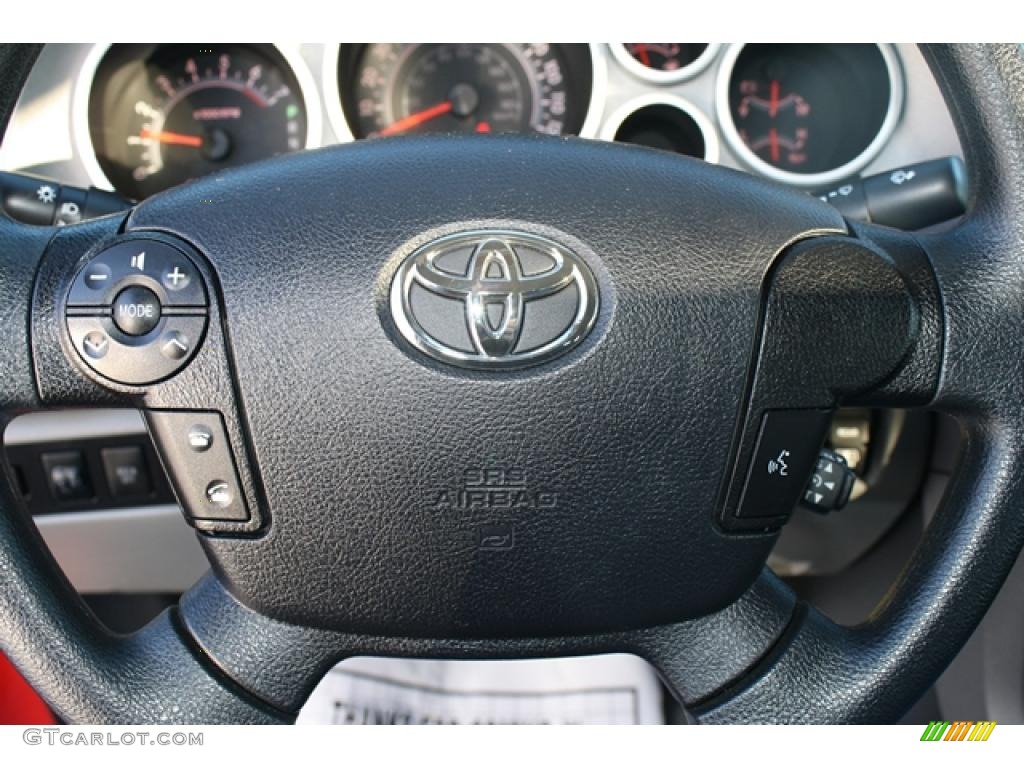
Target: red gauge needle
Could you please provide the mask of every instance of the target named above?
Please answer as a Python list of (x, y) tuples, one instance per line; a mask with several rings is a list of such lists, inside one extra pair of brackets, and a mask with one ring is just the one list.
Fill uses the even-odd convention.
[(453, 105), (451, 101), (445, 101), (423, 110), (409, 115), (392, 123), (379, 131), (377, 135), (386, 136), (401, 133), (452, 111)]
[(771, 159), (773, 163), (778, 163), (780, 158), (779, 142), (777, 130), (774, 128), (769, 129), (769, 138)]
[(643, 65), (651, 69), (652, 65), (648, 53), (646, 44), (636, 42), (634, 50)]
[(772, 80), (770, 84), (770, 93), (769, 116), (775, 118), (777, 114), (779, 102), (780, 88), (779, 80)]
[(171, 144), (200, 148), (203, 143), (203, 137), (164, 131), (154, 131), (147, 129), (143, 129), (140, 133), (140, 137), (144, 139), (154, 139), (160, 143)]

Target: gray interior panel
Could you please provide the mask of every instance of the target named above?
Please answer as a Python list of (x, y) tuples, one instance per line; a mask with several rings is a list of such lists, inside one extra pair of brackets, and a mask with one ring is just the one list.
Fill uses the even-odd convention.
[[(186, 522), (177, 505), (167, 504), (104, 510), (75, 511), (37, 516), (35, 522), (52, 553), (74, 586), (82, 593), (174, 593), (184, 591), (208, 570), (208, 563), (194, 531)], [(35, 412), (22, 415), (13, 420), (4, 433), (4, 443), (8, 446), (72, 441), (146, 434), (146, 428), (139, 412), (128, 409)]]
[(49, 548), (73, 585), (82, 593), (132, 592), (136, 593), (179, 592), (186, 590), (208, 570), (208, 564), (194, 531), (186, 524), (179, 508), (173, 504), (117, 510), (46, 515), (36, 518), (36, 523)]

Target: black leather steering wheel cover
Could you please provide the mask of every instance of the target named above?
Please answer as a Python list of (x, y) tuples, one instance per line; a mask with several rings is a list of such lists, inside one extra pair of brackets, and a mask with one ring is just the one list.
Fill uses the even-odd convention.
[(237, 683), (280, 710), (297, 712), (321, 677), (341, 659), (367, 655), (412, 658), (487, 659), (514, 658), (548, 658), (613, 653), (632, 653), (646, 659), (664, 673), (665, 681), (682, 704), (692, 706), (723, 690), (776, 643), (791, 623), (796, 601), (791, 589), (767, 571), (741, 598), (723, 611), (696, 619), (640, 630), (563, 637), (457, 640), (358, 635), (276, 621), (241, 604), (213, 575), (206, 578), (181, 599), (180, 616), (200, 647), (228, 671)]
[[(1024, 377), (1019, 353), (1022, 280), (1019, 252), (1024, 226), (1017, 215), (1024, 195), (1024, 66), (1017, 46), (945, 46), (926, 49), (957, 120), (975, 194), (968, 220), (950, 235), (922, 239), (943, 292), (946, 321), (946, 368), (934, 405), (961, 417), (967, 439), (962, 470), (919, 552), (877, 617), (860, 628), (840, 629), (812, 609), (800, 608), (779, 642), (748, 674), (699, 706), (702, 719), (709, 722), (774, 721), (827, 722), (891, 721), (901, 715), (952, 659), (991, 602), (1024, 543), (1024, 519), (1019, 515), (1024, 489), (1017, 473), (1024, 449)], [(78, 722), (283, 722), (290, 717), (227, 679), (203, 653), (172, 610), (139, 634), (120, 639), (101, 630), (53, 563), (30, 522), (19, 515), (9, 484), (0, 489), (0, 642), (10, 657), (66, 719)], [(26, 331), (34, 268), (50, 233), (4, 222), (0, 226), (0, 298), (16, 320), (12, 328)], [(0, 389), (6, 411), (38, 405), (27, 346), (6, 345), (2, 353), (5, 373)], [(0, 54), (0, 123), (8, 118), (15, 71), (22, 80), (37, 49), (7, 45)]]

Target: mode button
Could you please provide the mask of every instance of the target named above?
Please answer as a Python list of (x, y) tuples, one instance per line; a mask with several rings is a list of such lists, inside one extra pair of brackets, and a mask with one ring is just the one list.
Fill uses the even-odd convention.
[(154, 292), (147, 288), (135, 285), (127, 288), (119, 293), (115, 299), (113, 306), (113, 319), (116, 326), (124, 333), (135, 336), (141, 336), (147, 334), (155, 328), (161, 318), (161, 305), (159, 299)]

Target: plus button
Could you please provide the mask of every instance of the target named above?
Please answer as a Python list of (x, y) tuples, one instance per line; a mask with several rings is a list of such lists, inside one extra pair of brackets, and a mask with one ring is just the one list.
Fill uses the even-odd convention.
[(164, 278), (165, 285), (172, 290), (176, 290), (184, 287), (189, 281), (189, 276), (187, 272), (181, 270), (179, 266), (175, 266), (172, 271), (165, 273)]

